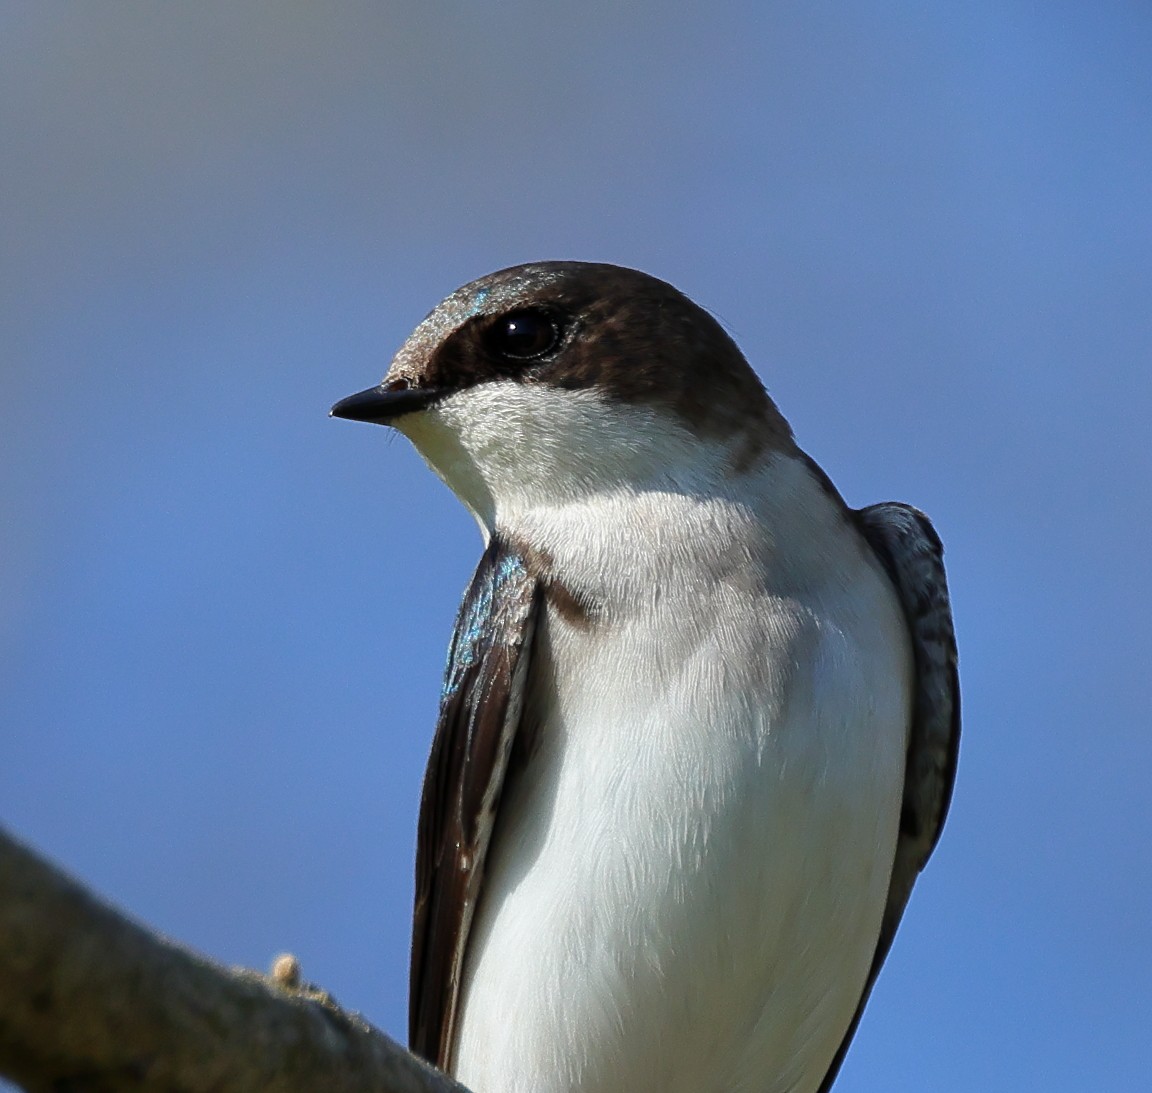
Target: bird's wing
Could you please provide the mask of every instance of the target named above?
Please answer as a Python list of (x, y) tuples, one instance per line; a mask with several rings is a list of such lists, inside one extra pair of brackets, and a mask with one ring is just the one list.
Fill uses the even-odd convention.
[(537, 584), (529, 575), (520, 556), (494, 537), (481, 559), (459, 611), (450, 648), (437, 727), (424, 782), (419, 820), (410, 986), (409, 1038), (411, 1050), (442, 1068), (448, 1068), (466, 946), (483, 879), (485, 863), (511, 750), (519, 727), (539, 599)]
[(887, 501), (855, 512), (859, 528), (888, 573), (899, 596), (910, 633), (915, 671), (912, 722), (907, 754), (900, 827), (892, 874), (878, 942), (859, 1006), (818, 1093), (828, 1093), (844, 1059), (881, 966), (889, 950), (916, 879), (936, 845), (949, 806), (955, 774), (960, 731), (960, 699), (955, 638), (943, 562), (943, 547), (930, 521), (921, 511), (904, 504)]

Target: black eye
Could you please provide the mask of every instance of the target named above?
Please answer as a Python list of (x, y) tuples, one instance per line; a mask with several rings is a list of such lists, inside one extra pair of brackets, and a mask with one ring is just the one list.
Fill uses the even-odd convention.
[(495, 320), (485, 333), (484, 338), (486, 346), (493, 354), (516, 362), (533, 360), (543, 357), (555, 349), (560, 342), (561, 334), (559, 323), (553, 315), (541, 309), (527, 308), (506, 313)]

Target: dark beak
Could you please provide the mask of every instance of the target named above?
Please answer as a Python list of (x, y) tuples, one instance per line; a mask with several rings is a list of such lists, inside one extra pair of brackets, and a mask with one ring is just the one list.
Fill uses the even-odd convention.
[(392, 383), (370, 388), (342, 399), (332, 406), (329, 416), (381, 424), (387, 424), (406, 414), (424, 409), (440, 398), (443, 392), (435, 389), (416, 389)]

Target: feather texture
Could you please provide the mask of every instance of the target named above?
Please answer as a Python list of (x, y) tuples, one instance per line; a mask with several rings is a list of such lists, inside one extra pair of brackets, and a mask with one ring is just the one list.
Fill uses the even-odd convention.
[(448, 1069), (462, 965), (508, 761), (520, 721), (539, 591), (519, 555), (493, 537), (481, 560), (459, 611), (447, 665), (439, 717), (423, 789), (419, 825), (410, 991), (410, 1045), (413, 1051), (444, 1069)]
[(944, 824), (953, 789), (960, 737), (960, 700), (957, 651), (940, 539), (927, 516), (911, 505), (887, 501), (856, 511), (858, 526), (886, 570), (898, 594), (910, 632), (915, 667), (912, 722), (907, 755), (900, 830), (889, 891), (876, 950), (860, 1004), (819, 1092), (829, 1093), (863, 1013), (864, 1007), (894, 938), (915, 881), (934, 848)]

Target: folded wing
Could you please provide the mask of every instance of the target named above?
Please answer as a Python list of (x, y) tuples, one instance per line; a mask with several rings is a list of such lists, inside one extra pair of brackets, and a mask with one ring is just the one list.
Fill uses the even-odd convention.
[(936, 845), (950, 802), (956, 766), (960, 729), (960, 699), (957, 666), (957, 653), (940, 540), (927, 517), (912, 506), (888, 501), (855, 512), (859, 528), (885, 568), (900, 598), (912, 642), (915, 675), (912, 724), (907, 755), (900, 830), (885, 912), (869, 975), (858, 1008), (819, 1092), (828, 1093), (842, 1063), (880, 969), (889, 950), (916, 879)]
[(484, 868), (511, 751), (521, 721), (525, 687), (539, 599), (537, 586), (518, 554), (494, 537), (483, 555), (459, 611), (449, 654), (437, 727), (425, 777), (419, 819), (410, 985), (409, 1037), (411, 1050), (446, 1070), (449, 1066), (465, 953), (472, 920), (483, 883)]

